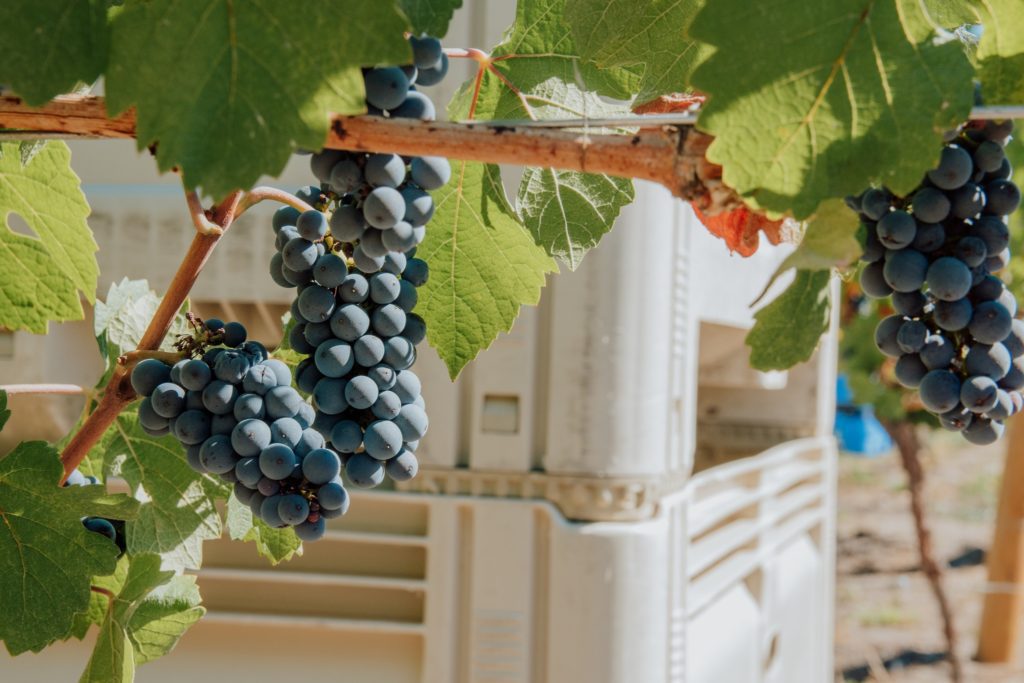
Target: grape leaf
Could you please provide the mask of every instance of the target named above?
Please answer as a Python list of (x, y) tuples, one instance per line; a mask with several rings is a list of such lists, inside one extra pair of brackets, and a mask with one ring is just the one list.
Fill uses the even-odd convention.
[[(493, 51), (493, 67), (501, 76), (487, 70), (476, 96), (471, 82), (457, 93), (449, 107), (451, 118), (468, 118), (472, 110), (474, 119), (543, 119), (628, 114), (627, 105), (605, 102), (597, 92), (627, 98), (638, 88), (639, 79), (634, 71), (618, 68), (600, 70), (579, 59), (572, 33), (563, 19), (565, 0), (525, 0), (518, 4), (516, 20), (506, 37)], [(594, 246), (612, 227), (621, 208), (633, 201), (632, 181), (607, 176), (527, 168), (520, 185), (519, 194), (522, 221), (538, 243), (551, 255), (561, 258), (574, 270), (588, 249)]]
[(109, 34), (107, 19), (108, 0), (5, 0), (0, 6), (0, 46), (0, 82), (8, 85), (31, 106), (42, 105), (56, 95), (71, 91), (78, 82), (91, 83), (99, 77), (106, 65)]
[(199, 596), (194, 584), (194, 577), (175, 577), (173, 571), (161, 571), (161, 558), (153, 554), (144, 554), (123, 558), (122, 565), (127, 564), (127, 571), (119, 588), (114, 593), (113, 604), (108, 604), (93, 653), (80, 679), (80, 683), (130, 683), (134, 678), (135, 666), (158, 657), (170, 651), (187, 628), (200, 618), (205, 610), (198, 606)]
[(114, 572), (118, 551), (117, 546), (105, 537), (86, 530), (80, 521), (83, 516), (98, 516), (110, 519), (131, 519), (137, 511), (137, 502), (124, 495), (108, 495), (101, 486), (59, 487), (63, 470), (57, 451), (41, 441), (21, 444), (0, 461), (0, 615), (0, 636), (12, 656), (28, 650), (37, 651), (70, 633), (75, 614), (88, 609), (90, 599), (90, 582), (93, 576)]
[(968, 116), (972, 103), (972, 66), (958, 42), (933, 42), (933, 26), (914, 0), (841, 0), (807, 3), (797, 12), (785, 11), (778, 1), (750, 3), (746, 0), (718, 0), (706, 5), (691, 25), (693, 36), (714, 46), (717, 51), (696, 70), (692, 83), (710, 96), (698, 125), (716, 137), (706, 156), (724, 167), (724, 179), (753, 205), (778, 213), (791, 212), (796, 218), (807, 218), (823, 199), (859, 192), (874, 180), (903, 195), (918, 184), (924, 171), (937, 160), (943, 133)]
[[(162, 299), (149, 286), (147, 280), (130, 280), (126, 277), (119, 283), (111, 283), (105, 300), (97, 301), (94, 311), (94, 331), (101, 354), (106, 359), (108, 374), (114, 367), (117, 358), (126, 352), (136, 348)], [(186, 301), (181, 312), (174, 318), (168, 332), (160, 346), (161, 350), (171, 351), (176, 337), (189, 332), (189, 326), (183, 314), (189, 309)], [(105, 385), (107, 376), (100, 383)]]
[(243, 504), (232, 494), (228, 499), (226, 523), (230, 538), (234, 540), (251, 541), (255, 543), (259, 554), (267, 558), (275, 565), (283, 561), (290, 560), (293, 556), (302, 554), (302, 544), (291, 527), (280, 529), (273, 528), (254, 515), (248, 506)]
[(11, 415), (11, 411), (7, 408), (8, 402), (8, 393), (0, 388), (0, 430), (1, 432)]
[(419, 312), (426, 321), (430, 341), (446, 364), (452, 379), (483, 349), (489, 346), (500, 332), (510, 330), (522, 304), (537, 304), (546, 274), (555, 270), (555, 264), (534, 241), (520, 223), (505, 196), (497, 166), (456, 161), (450, 183), (435, 194), (436, 211), (432, 225), (417, 253), (431, 264), (431, 277), (421, 290)]
[(634, 201), (633, 183), (627, 179), (555, 169), (530, 167), (525, 169), (519, 190), (518, 205), (523, 222), (536, 241), (549, 254), (563, 261), (574, 271), (588, 250), (596, 245), (611, 228), (622, 207)]
[(760, 370), (784, 370), (809, 359), (813, 353), (822, 334), (828, 327), (830, 270), (798, 270), (795, 279), (783, 293), (755, 314), (755, 324), (744, 341), (751, 349), (750, 363), (753, 368)]
[(410, 62), (410, 48), (402, 35), (408, 24), (393, 0), (375, 2), (298, 0), (286, 3), (257, 0), (237, 4), (228, 0), (152, 0), (128, 4), (113, 18), (109, 66), (106, 79), (107, 103), (113, 115), (133, 105), (137, 108), (137, 140), (140, 150), (158, 141), (157, 162), (162, 172), (180, 165), (187, 185), (202, 187), (208, 194), (218, 198), (237, 188), (251, 187), (262, 174), (279, 175), (295, 148), (319, 149), (327, 136), (329, 113), (356, 114), (366, 111), (360, 65)]
[(1009, 104), (1024, 101), (1024, 4), (1017, 0), (985, 0), (975, 2), (984, 28), (977, 52), (979, 63), (979, 77), (982, 84), (982, 93), (987, 103), (994, 104)]
[(439, 38), (445, 37), (449, 24), (455, 11), (463, 6), (463, 0), (399, 0), (401, 7), (411, 23), (414, 35), (425, 34)]
[(12, 329), (24, 329), (37, 333), (45, 333), (47, 321), (77, 320), (84, 316), (77, 288), (90, 303), (94, 302), (99, 270), (95, 255), (98, 248), (86, 221), (89, 211), (79, 180), (70, 167), (70, 149), (62, 142), (49, 142), (28, 165), (21, 164), (18, 143), (0, 143), (0, 216), (6, 224), (8, 214), (13, 213), (21, 217), (39, 238), (14, 233), (9, 224), (0, 226), (0, 259), (5, 265), (0, 271), (0, 325)]
[(128, 551), (133, 554), (148, 552), (161, 554), (165, 567), (176, 569), (198, 569), (202, 562), (202, 543), (206, 540), (219, 538), (222, 532), (221, 520), (215, 501), (226, 496), (223, 487), (206, 476), (196, 472), (186, 462), (181, 444), (171, 436), (151, 437), (143, 431), (138, 421), (137, 404), (119, 415), (103, 437), (102, 448), (108, 471), (125, 479), (132, 488), (141, 487), (146, 493), (137, 518), (127, 524)]
[(572, 29), (580, 56), (603, 68), (640, 65), (643, 69), (643, 76), (638, 86), (637, 103), (645, 103), (662, 95), (688, 90), (692, 72), (711, 52), (710, 47), (688, 37), (689, 26), (706, 0), (683, 2), (679, 0), (565, 0), (565, 21)]

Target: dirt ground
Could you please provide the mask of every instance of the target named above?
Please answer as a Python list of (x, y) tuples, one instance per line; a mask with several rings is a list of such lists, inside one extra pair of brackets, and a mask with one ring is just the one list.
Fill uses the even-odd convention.
[[(886, 671), (879, 663), (911, 650), (923, 654), (915, 659), (926, 661), (945, 649), (938, 610), (923, 574), (919, 570), (904, 474), (895, 453), (871, 460), (842, 455), (840, 464), (836, 600), (836, 681), (936, 682), (949, 680), (945, 662), (915, 664)], [(960, 556), (977, 561), (990, 544), (1004, 452), (1001, 444), (982, 448), (971, 446), (955, 435), (935, 432), (928, 440), (928, 451), (922, 454), (927, 477), (926, 492), (937, 555), (943, 563)], [(960, 633), (959, 650), (965, 662), (965, 680), (971, 683), (1007, 683), (1024, 680), (1024, 667), (981, 665), (973, 661), (986, 575), (984, 563), (946, 569), (946, 582)], [(873, 671), (866, 675), (851, 670), (867, 666)]]

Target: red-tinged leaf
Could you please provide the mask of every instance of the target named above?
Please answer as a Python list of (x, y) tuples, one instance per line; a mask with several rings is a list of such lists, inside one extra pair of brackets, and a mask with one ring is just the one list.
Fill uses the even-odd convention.
[(710, 233), (724, 240), (730, 250), (744, 257), (749, 257), (757, 251), (759, 244), (759, 233), (764, 232), (766, 239), (773, 245), (780, 243), (785, 219), (772, 220), (745, 207), (713, 216), (707, 216), (695, 205), (694, 212)]

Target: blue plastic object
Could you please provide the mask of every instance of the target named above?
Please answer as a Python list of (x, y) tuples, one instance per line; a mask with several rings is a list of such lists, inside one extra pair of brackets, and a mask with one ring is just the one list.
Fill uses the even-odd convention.
[(893, 443), (887, 432), (875, 415), (872, 405), (859, 406), (854, 404), (853, 395), (846, 378), (840, 374), (837, 384), (837, 405), (835, 423), (835, 433), (841, 450), (850, 454), (861, 457), (877, 457), (887, 453), (893, 448)]

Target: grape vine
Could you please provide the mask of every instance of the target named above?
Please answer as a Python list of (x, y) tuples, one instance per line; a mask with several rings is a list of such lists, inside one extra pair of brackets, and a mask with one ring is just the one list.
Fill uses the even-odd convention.
[[(0, 229), (0, 327), (42, 333), (50, 322), (83, 319), (83, 302), (100, 307), (145, 290), (147, 324), (131, 326), (114, 312), (96, 327), (106, 372), (95, 390), (66, 385), (8, 386), (11, 392), (83, 393), (87, 408), (71, 435), (57, 446), (27, 442), (0, 460), (0, 510), (16, 523), (0, 529), (0, 554), (13, 558), (23, 543), (54, 550), (24, 567), (0, 568), (0, 638), (12, 654), (35, 651), (98, 626), (102, 634), (82, 681), (130, 681), (135, 665), (164, 654), (202, 613), (195, 584), (180, 572), (201, 567), (203, 543), (223, 533), (250, 540), (275, 562), (291, 557), (349, 505), (344, 483), (368, 487), (414, 477), (429, 419), (412, 363), (426, 338), (454, 376), (513, 323), (522, 305), (535, 304), (558, 261), (575, 270), (634, 198), (632, 179), (657, 181), (702, 211), (710, 228), (743, 256), (755, 252), (762, 231), (768, 242), (804, 237), (781, 270), (797, 269), (793, 285), (759, 312), (748, 342), (757, 368), (782, 369), (809, 357), (828, 321), (827, 287), (833, 269), (849, 269), (859, 220), (836, 210), (846, 193), (873, 186), (853, 203), (867, 228), (864, 291), (892, 297), (895, 318), (883, 321), (878, 339), (898, 379), (920, 390), (920, 402), (974, 442), (990, 441), (1024, 401), (1024, 341), (1014, 302), (994, 274), (1008, 259), (1005, 217), (1018, 201), (1002, 148), (1009, 131), (1004, 123), (970, 124), (942, 149), (942, 132), (968, 119), (976, 79), (994, 104), (1024, 104), (1020, 64), (1024, 19), (1012, 0), (910, 4), (894, 0), (844, 0), (807, 11), (806, 2), (764, 6), (744, 0), (694, 0), (667, 7), (657, 0), (518, 0), (513, 23), (495, 46), (441, 49), (441, 42), (460, 0), (262, 3), (151, 0), (52, 7), (10, 1), (0, 11), (0, 211), (22, 217), (32, 233)], [(52, 137), (134, 138), (162, 170), (180, 174), (195, 236), (163, 298), (132, 282), (97, 301), (98, 268), (85, 198), (66, 146)], [(212, 252), (240, 214), (267, 199), (285, 204), (274, 215), (271, 279), (296, 291), (282, 356), (302, 357), (293, 372), (231, 323), (195, 318), (184, 303)], [(295, 193), (252, 185), (307, 149), (316, 184)], [(460, 59), (476, 68), (447, 106), (448, 122), (424, 89), (438, 85)], [(139, 628), (124, 616), (172, 588), (180, 597), (157, 629)], [(527, 165), (514, 202), (507, 200), (500, 163)], [(976, 46), (950, 39), (961, 25), (986, 25)], [(127, 480), (132, 496), (105, 493), (111, 477)], [(103, 98), (80, 87), (103, 77)], [(55, 604), (44, 616), (29, 608), (44, 599)], [(6, 392), (0, 391), (0, 429), (7, 419)], [(657, 116), (684, 108), (687, 120)], [(217, 506), (228, 499), (227, 522)]]

